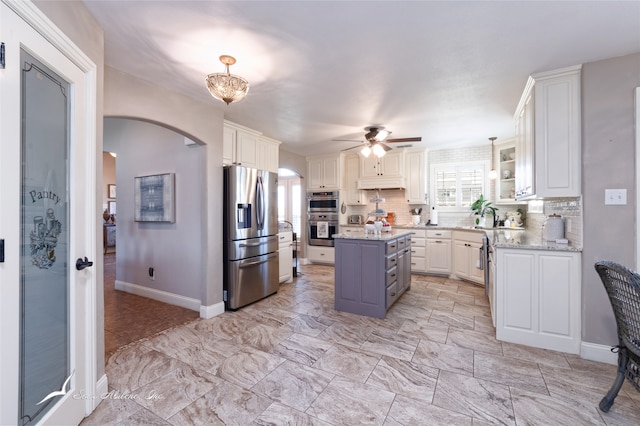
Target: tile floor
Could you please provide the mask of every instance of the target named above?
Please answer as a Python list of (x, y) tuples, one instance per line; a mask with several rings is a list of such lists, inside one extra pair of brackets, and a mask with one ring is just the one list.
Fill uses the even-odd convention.
[(483, 289), (465, 282), (413, 275), (411, 288), (390, 310), (385, 321), (334, 311), (333, 307), (333, 267), (310, 265), (301, 267), (302, 275), (290, 284), (283, 284), (277, 294), (243, 309), (206, 320), (198, 319), (118, 349), (109, 359), (106, 367), (111, 393), (82, 424), (235, 425), (479, 425), (492, 424), (521, 425), (640, 425), (640, 394), (626, 383), (609, 413), (601, 413), (596, 406), (613, 382), (615, 366), (583, 360), (576, 356), (499, 342), (491, 323), (488, 302)]

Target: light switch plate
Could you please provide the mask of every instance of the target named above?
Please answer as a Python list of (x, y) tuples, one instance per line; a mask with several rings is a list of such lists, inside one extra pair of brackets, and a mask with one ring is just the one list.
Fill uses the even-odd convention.
[(605, 205), (627, 205), (627, 189), (605, 189)]

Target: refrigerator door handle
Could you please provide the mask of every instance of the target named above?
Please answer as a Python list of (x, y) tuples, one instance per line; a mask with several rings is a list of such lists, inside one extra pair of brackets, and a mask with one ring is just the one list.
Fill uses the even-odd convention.
[(274, 258), (277, 254), (271, 253), (266, 259), (260, 260), (256, 260), (247, 262), (247, 261), (242, 262), (239, 266), (239, 268), (244, 268), (253, 266), (265, 263), (269, 261)]
[(272, 240), (267, 240), (265, 241), (253, 243), (245, 243), (239, 244), (239, 247), (243, 248), (246, 247), (258, 247), (262, 245), (268, 244), (272, 242)]
[(263, 181), (261, 176), (257, 177), (256, 190), (256, 205), (257, 209), (256, 216), (257, 226), (260, 231), (264, 228), (265, 208), (264, 199), (264, 186)]

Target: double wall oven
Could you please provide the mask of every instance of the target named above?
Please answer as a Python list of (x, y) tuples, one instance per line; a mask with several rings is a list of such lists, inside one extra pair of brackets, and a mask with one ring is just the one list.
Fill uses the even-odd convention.
[(334, 247), (334, 242), (332, 235), (338, 233), (339, 229), (339, 191), (310, 191), (307, 193), (308, 229), (308, 244), (314, 246), (325, 246)]

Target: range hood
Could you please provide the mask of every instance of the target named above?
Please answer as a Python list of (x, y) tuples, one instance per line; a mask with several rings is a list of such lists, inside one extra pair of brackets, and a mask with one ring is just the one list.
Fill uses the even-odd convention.
[(373, 177), (362, 179), (357, 180), (357, 189), (361, 190), (382, 189), (405, 189), (406, 187), (405, 178), (397, 176), (393, 177), (377, 176), (379, 177)]

